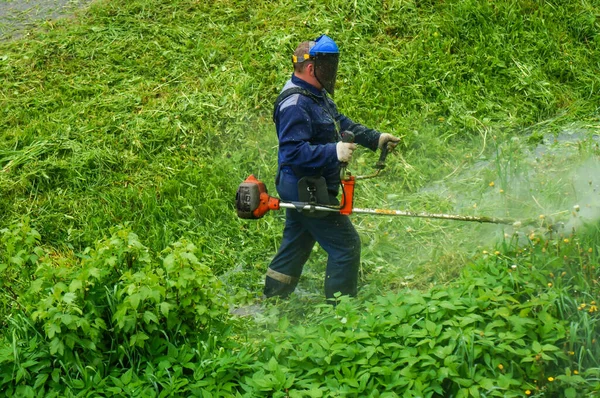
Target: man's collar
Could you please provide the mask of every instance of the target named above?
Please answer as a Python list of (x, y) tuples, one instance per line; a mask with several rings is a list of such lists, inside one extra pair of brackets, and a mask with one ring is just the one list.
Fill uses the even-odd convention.
[(314, 86), (293, 74), (292, 75), (291, 82), (296, 85), (300, 87), (308, 90), (312, 93), (318, 96), (323, 96), (323, 91)]

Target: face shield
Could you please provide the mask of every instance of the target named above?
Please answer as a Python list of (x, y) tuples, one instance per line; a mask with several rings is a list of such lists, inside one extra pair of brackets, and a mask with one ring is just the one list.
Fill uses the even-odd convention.
[(315, 77), (319, 82), (332, 97), (334, 96), (334, 92), (337, 74), (339, 59), (339, 54), (319, 53), (314, 58)]
[(336, 44), (332, 39), (325, 35), (321, 35), (314, 43), (309, 50), (310, 59), (314, 61), (315, 75), (316, 78), (326, 91), (333, 97), (334, 93), (339, 61), (339, 50)]

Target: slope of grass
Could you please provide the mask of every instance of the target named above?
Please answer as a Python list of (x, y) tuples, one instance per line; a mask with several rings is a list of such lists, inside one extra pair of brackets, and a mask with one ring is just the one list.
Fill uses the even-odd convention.
[(496, 2), (454, 2), (312, 3), (299, 7), (290, 2), (257, 6), (243, 1), (189, 2), (132, 2), (126, 5), (98, 1), (80, 21), (47, 26), (30, 39), (2, 44), (0, 125), (2, 129), (2, 212), (5, 222), (30, 213), (48, 242), (85, 247), (110, 225), (130, 220), (156, 250), (188, 231), (200, 230), (207, 213), (215, 212), (236, 225), (230, 214), (231, 196), (239, 180), (251, 171), (271, 183), (276, 142), (270, 120), (271, 102), (289, 73), (288, 55), (298, 41), (325, 31), (336, 37), (343, 51), (338, 100), (341, 109), (358, 121), (405, 137), (405, 157), (414, 170), (402, 176), (407, 181), (391, 191), (413, 190), (450, 171), (467, 149), (480, 144), (480, 136), (493, 129), (496, 135), (517, 130), (552, 117), (577, 118), (594, 112), (598, 97), (596, 73), (598, 44), (594, 7), (572, 3)]
[[(294, 370), (303, 356), (281, 358), (295, 348), (278, 344), (273, 326), (229, 319), (225, 308), (207, 297), (233, 293), (240, 302), (260, 294), (265, 267), (278, 246), (283, 215), (273, 213), (254, 223), (237, 220), (232, 203), (237, 185), (251, 172), (273, 188), (277, 143), (271, 119), (272, 103), (290, 73), (289, 56), (298, 42), (328, 32), (343, 49), (335, 101), (345, 114), (368, 125), (403, 137), (398, 153), (390, 155), (384, 176), (358, 186), (356, 206), (525, 217), (569, 209), (583, 197), (569, 187), (575, 164), (598, 161), (599, 45), (597, 4), (578, 1), (444, 1), (286, 2), (133, 0), (125, 3), (101, 0), (77, 19), (44, 24), (24, 39), (0, 43), (0, 211), (3, 338), (0, 360), (1, 384), (24, 396), (44, 387), (49, 394), (200, 395), (211, 390), (213, 395), (326, 396), (342, 390), (351, 396), (378, 395), (388, 375), (369, 362), (390, 330), (374, 329), (369, 313), (392, 326), (411, 323), (422, 333), (436, 331), (418, 316), (453, 327), (454, 316), (476, 319), (472, 330), (493, 338), (480, 353), (469, 336), (455, 348), (456, 366), (443, 366), (427, 352), (419, 350), (426, 374), (419, 388), (411, 370), (395, 381), (399, 396), (409, 389), (429, 394), (473, 395), (574, 393), (596, 391), (597, 314), (576, 309), (597, 299), (597, 274), (590, 271), (584, 285), (568, 258), (597, 273), (597, 233), (589, 232), (580, 238), (581, 250), (592, 249), (590, 257), (580, 257), (568, 229), (560, 234), (572, 243), (545, 261), (542, 241), (536, 243), (535, 269), (571, 275), (569, 284), (551, 292), (540, 305), (566, 331), (550, 335), (540, 329), (544, 319), (522, 302), (549, 283), (531, 271), (518, 284), (528, 287), (508, 315), (461, 303), (435, 320), (402, 298), (420, 296), (403, 290), (406, 285), (421, 288), (458, 278), (449, 290), (458, 303), (468, 292), (460, 286), (501, 276), (505, 294), (516, 287), (505, 268), (521, 264), (517, 245), (492, 256), (494, 239), (513, 236), (513, 230), (426, 220), (354, 217), (364, 243), (360, 300), (339, 312), (316, 305), (311, 295), (271, 309), (273, 320), (287, 310), (293, 329), (282, 323), (281, 339), (302, 342), (302, 321), (323, 322), (324, 332), (347, 336), (357, 351), (365, 344), (351, 334), (361, 328), (370, 336), (364, 367), (353, 369), (327, 364), (328, 352), (315, 356), (316, 370), (279, 372), (277, 363)], [(482, 324), (519, 315), (533, 320), (518, 327), (505, 324), (502, 333), (527, 333), (517, 345), (540, 343), (526, 355), (502, 347), (503, 363), (485, 359), (501, 341), (486, 335)], [(324, 253), (317, 248), (306, 269), (301, 288), (320, 297)], [(577, 128), (582, 138), (547, 146), (543, 155), (526, 155), (547, 137)], [(351, 168), (356, 175), (370, 172), (376, 155), (358, 151)], [(559, 376), (572, 377), (559, 386), (543, 382), (536, 391), (533, 376)], [(535, 351), (549, 356), (547, 366), (520, 360)], [(517, 231), (518, 242), (530, 242), (531, 230)], [(572, 378), (576, 369), (590, 368), (584, 379)], [(413, 345), (398, 336), (385, 344)], [(445, 288), (435, 287), (424, 298), (434, 298)], [(461, 269), (475, 258), (473, 275)], [(483, 287), (476, 293), (488, 297), (496, 292)], [(470, 382), (451, 382), (455, 372)], [(406, 317), (393, 311), (408, 304)], [(581, 333), (587, 345), (570, 338)], [(319, 385), (314, 371), (327, 376)], [(201, 286), (189, 275), (202, 274)], [(510, 306), (508, 297), (496, 310)], [(489, 380), (497, 382), (499, 389), (490, 389)], [(382, 363), (399, 359), (383, 355)], [(566, 148), (576, 150), (554, 157)], [(375, 297), (393, 291), (385, 300)], [(196, 337), (187, 330), (202, 329)]]

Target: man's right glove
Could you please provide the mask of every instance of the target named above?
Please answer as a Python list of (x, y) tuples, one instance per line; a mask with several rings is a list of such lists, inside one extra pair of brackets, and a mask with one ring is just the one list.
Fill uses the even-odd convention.
[(342, 141), (336, 143), (336, 149), (337, 157), (340, 162), (345, 162), (345, 163), (349, 162), (352, 156), (353, 151), (356, 149), (357, 145), (355, 143), (351, 143), (341, 142)]

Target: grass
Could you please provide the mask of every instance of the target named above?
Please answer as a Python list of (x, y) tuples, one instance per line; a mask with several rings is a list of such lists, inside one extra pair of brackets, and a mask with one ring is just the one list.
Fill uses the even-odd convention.
[[(358, 183), (355, 206), (488, 216), (564, 219), (567, 228), (552, 234), (566, 239), (575, 220), (595, 221), (598, 150), (599, 56), (598, 7), (591, 2), (459, 1), (310, 2), (300, 5), (290, 1), (257, 4), (242, 0), (164, 2), (135, 0), (125, 3), (98, 0), (75, 19), (42, 24), (25, 38), (0, 43), (0, 225), (14, 225), (26, 215), (41, 237), (40, 245), (53, 253), (57, 264), (77, 264), (76, 258), (107, 236), (115, 225), (125, 224), (156, 255), (183, 238), (196, 244), (202, 264), (208, 264), (240, 301), (260, 295), (264, 270), (279, 244), (283, 214), (273, 213), (253, 223), (237, 219), (232, 203), (237, 185), (253, 172), (273, 193), (277, 143), (271, 119), (272, 103), (290, 73), (289, 55), (299, 41), (328, 32), (343, 49), (335, 100), (341, 110), (356, 121), (403, 138), (397, 152), (388, 156), (388, 167), (377, 180)], [(362, 298), (369, 301), (374, 292), (404, 291), (406, 287), (425, 289), (459, 278), (466, 262), (494, 260), (494, 243), (514, 233), (522, 240), (543, 230), (502, 228), (480, 224), (421, 219), (352, 216), (363, 241)], [(317, 248), (300, 283), (303, 290), (320, 296), (325, 254)], [(360, 150), (350, 166), (353, 174), (369, 173), (377, 155)], [(572, 214), (575, 205), (581, 206), (576, 219)]]
[[(436, 180), (443, 183), (491, 155), (495, 135), (499, 143), (513, 135), (527, 134), (539, 128), (594, 117), (597, 80), (594, 70), (597, 41), (578, 16), (594, 10), (584, 5), (577, 13), (569, 13), (576, 3), (540, 7), (528, 2), (372, 3), (343, 5), (334, 1), (298, 8), (291, 2), (253, 7), (242, 1), (219, 1), (209, 6), (183, 0), (177, 4), (133, 2), (124, 7), (108, 2), (95, 2), (77, 21), (61, 20), (33, 32), (33, 37), (2, 44), (1, 69), (7, 83), (1, 89), (2, 112), (1, 175), (3, 223), (7, 224), (28, 213), (48, 245), (78, 250), (90, 245), (112, 225), (129, 222), (149, 246), (158, 251), (183, 235), (194, 236), (213, 254), (239, 236), (240, 222), (234, 218), (231, 199), (237, 185), (248, 173), (255, 173), (272, 188), (276, 142), (270, 121), (272, 100), (289, 74), (287, 55), (300, 39), (326, 31), (335, 36), (343, 51), (338, 102), (340, 109), (358, 121), (403, 137), (401, 156), (393, 156), (378, 186), (361, 186), (357, 194), (362, 207), (400, 206), (424, 211), (451, 211), (455, 192), (474, 192), (475, 185), (454, 186), (444, 199), (437, 194), (423, 196), (418, 192)], [(357, 222), (368, 246), (380, 253), (394, 253), (390, 239), (379, 238), (386, 233), (397, 236), (400, 230), (413, 229), (413, 221), (364, 220)], [(426, 232), (418, 241), (432, 263), (441, 255), (461, 264), (466, 253), (448, 253), (433, 235), (456, 235), (445, 224), (424, 222)], [(258, 234), (248, 251), (272, 252), (281, 226), (271, 222), (264, 234)], [(219, 271), (247, 261), (245, 250), (243, 256), (232, 253), (214, 257)], [(374, 157), (363, 153), (354, 169), (368, 171)], [(403, 201), (380, 201), (387, 195), (399, 195)], [(558, 24), (562, 11), (574, 17)], [(405, 263), (422, 262), (420, 253)], [(498, 155), (498, 168), (505, 159)], [(268, 19), (269, 33), (263, 31)]]

